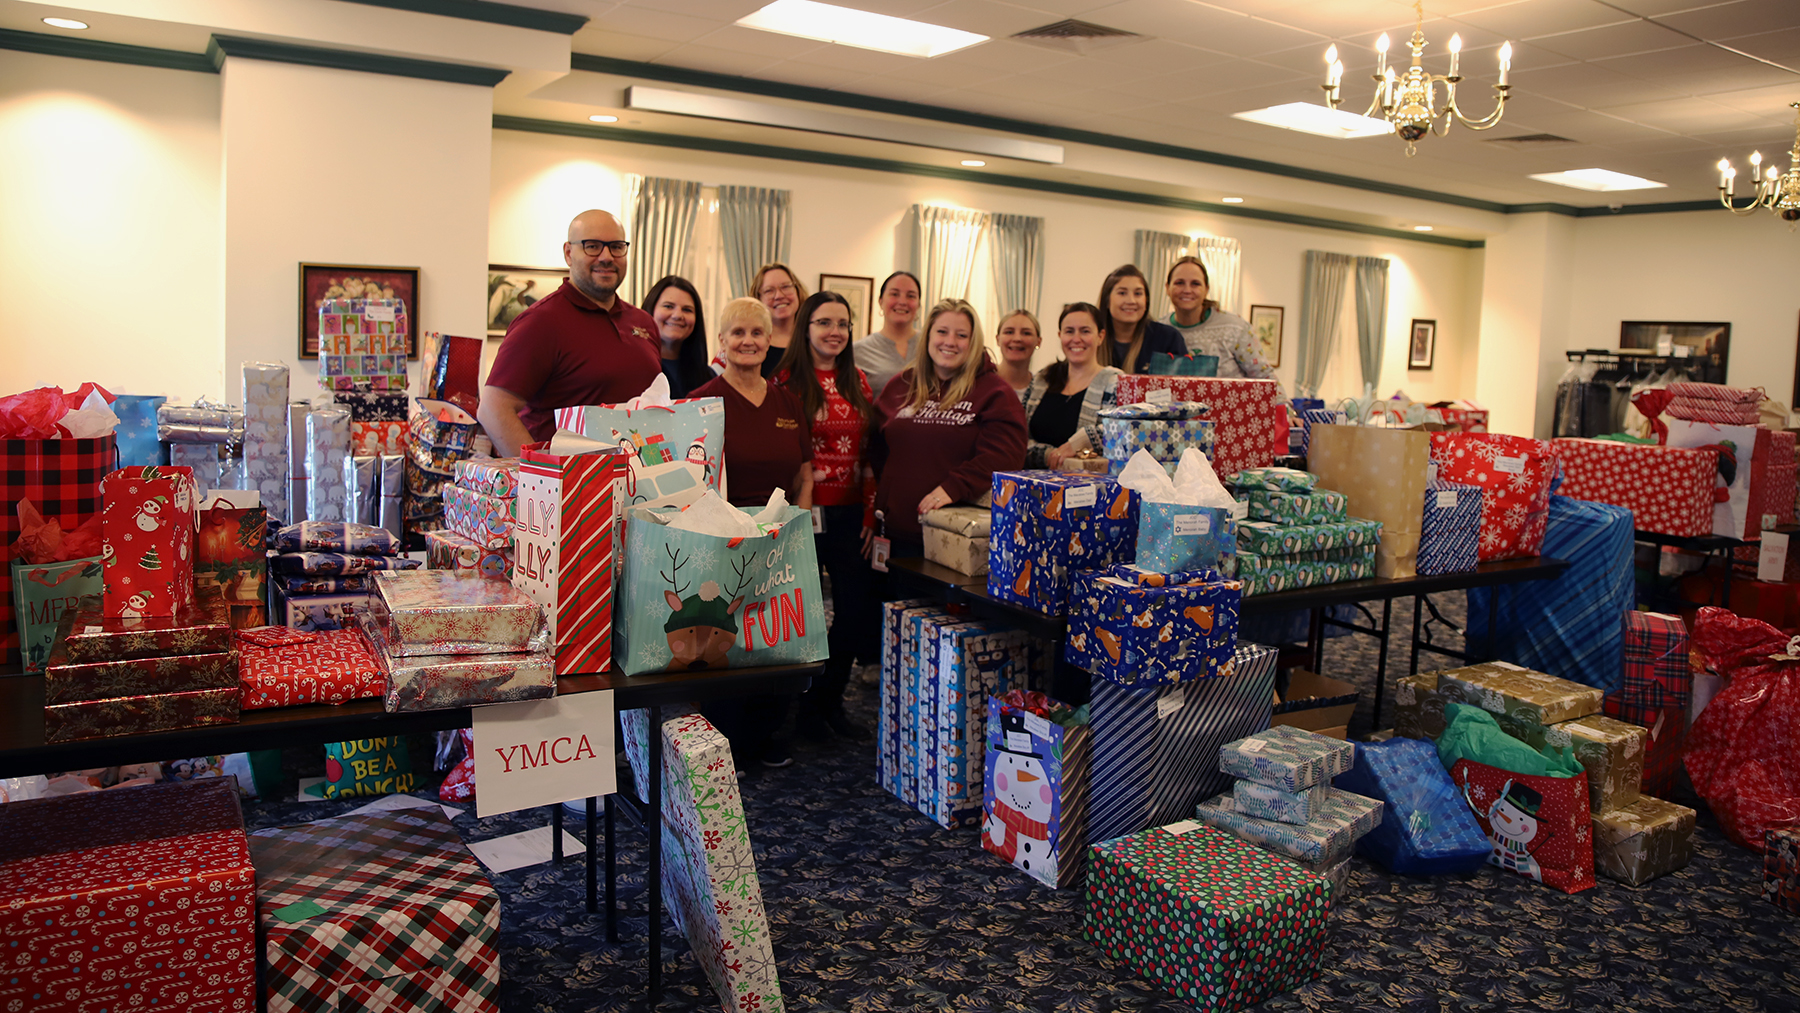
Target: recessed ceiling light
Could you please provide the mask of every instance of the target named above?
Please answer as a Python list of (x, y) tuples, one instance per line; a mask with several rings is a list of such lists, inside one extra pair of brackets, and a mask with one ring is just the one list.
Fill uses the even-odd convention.
[(962, 159), (960, 165), (967, 167), (983, 167), (987, 164), (984, 160), (974, 159)]
[(1234, 204), (1244, 203), (1244, 198), (1236, 196), (1229, 196), (1221, 198), (1223, 203)]
[(1413, 227), (1413, 231), (1418, 232), (1430, 232), (1434, 230), (1433, 226), (1425, 225), (1417, 225)]
[(1640, 177), (1598, 168), (1586, 168), (1552, 173), (1531, 174), (1529, 178), (1563, 186), (1591, 191), (1604, 192), (1658, 188), (1664, 188), (1667, 184)]
[(1232, 114), (1234, 118), (1317, 135), (1345, 139), (1391, 134), (1393, 128), (1388, 122), (1306, 102), (1296, 102)]
[(989, 37), (936, 25), (806, 0), (776, 0), (735, 22), (740, 26), (826, 42), (920, 58), (936, 57), (987, 41)]
[(43, 23), (53, 27), (75, 30), (84, 30), (90, 27), (87, 23), (74, 19), (58, 17), (47, 17), (42, 19)]
[(588, 117), (590, 121), (598, 123), (613, 123), (618, 121), (619, 117), (615, 115), (603, 114), (596, 114)]

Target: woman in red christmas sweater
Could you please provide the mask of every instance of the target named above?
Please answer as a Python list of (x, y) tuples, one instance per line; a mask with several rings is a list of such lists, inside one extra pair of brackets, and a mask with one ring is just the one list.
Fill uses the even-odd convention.
[(1022, 469), (1027, 445), (1027, 422), (1018, 396), (996, 370), (983, 345), (974, 308), (962, 299), (946, 299), (931, 309), (911, 367), (890, 381), (875, 404), (876, 426), (870, 445), (870, 461), (878, 477), (876, 506), (894, 558), (923, 556), (920, 514), (958, 502), (973, 502), (991, 490), (993, 472)]
[(856, 367), (852, 343), (852, 315), (845, 297), (826, 290), (807, 297), (795, 314), (792, 340), (773, 379), (800, 400), (811, 423), (814, 513), (820, 527), (815, 539), (820, 565), (829, 576), (833, 606), (829, 658), (824, 674), (801, 699), (797, 722), (799, 734), (819, 741), (835, 735), (861, 741), (871, 734), (844, 714), (843, 696), (855, 660), (878, 662), (877, 618), (869, 591), (872, 573), (861, 552), (869, 534), (864, 525), (865, 501), (873, 499), (873, 483), (866, 480), (865, 449), (873, 412), (873, 396), (864, 373)]

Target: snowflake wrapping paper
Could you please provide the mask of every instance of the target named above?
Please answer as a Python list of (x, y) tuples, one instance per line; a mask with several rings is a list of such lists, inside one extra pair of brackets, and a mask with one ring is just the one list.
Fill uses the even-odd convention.
[(510, 582), (542, 606), (551, 633), (558, 675), (608, 671), (612, 665), (615, 564), (619, 526), (615, 524), (616, 482), (627, 470), (626, 454), (551, 455), (535, 444), (522, 451), (515, 508), (515, 563)]
[(405, 572), (384, 571), (375, 575), (376, 597), (372, 607), (373, 620), (383, 628), (383, 636), (395, 656), (502, 653), (524, 651), (543, 626), (543, 608), (507, 581), (495, 580), (472, 570), (418, 570)]
[(49, 705), (151, 694), (235, 687), (238, 680), (238, 659), (230, 652), (196, 655), (178, 655), (81, 663), (70, 663), (65, 645), (59, 641), (51, 652), (44, 669), (45, 700)]
[(1703, 536), (1712, 532), (1715, 481), (1718, 474), (1718, 450), (1709, 448), (1688, 449), (1587, 439), (1557, 439), (1551, 443), (1561, 461), (1564, 477), (1557, 493), (1574, 498), (1617, 505), (1631, 510), (1635, 529), (1683, 537)]
[(1334, 787), (1383, 802), (1380, 824), (1358, 842), (1357, 853), (1398, 874), (1431, 875), (1474, 872), (1486, 863), (1492, 848), (1460, 791), (1444, 769), (1434, 746), (1418, 738), (1396, 738), (1385, 741), (1358, 744), (1355, 766), (1333, 778)]
[(1481, 532), (1482, 490), (1479, 486), (1460, 485), (1433, 479), (1428, 480), (1424, 500), (1420, 545), (1416, 566), (1418, 574), (1423, 576), (1472, 571), (1479, 565), (1479, 541)]
[(411, 1013), (497, 1013), (501, 976), (499, 956), (500, 905), (499, 896), (440, 809), (428, 808), (352, 815), (254, 832), (248, 840), (256, 869), (259, 918), (267, 949), (267, 1012), (407, 1010)]
[(106, 476), (100, 485), (105, 504), (102, 513), (104, 591), (104, 614), (111, 619), (174, 615), (194, 603), (194, 551), (199, 495), (190, 469), (149, 466), (121, 469)]
[(272, 646), (263, 646), (240, 634), (238, 638), (239, 662), (238, 670), (243, 710), (261, 709), (312, 704), (338, 704), (351, 700), (382, 696), (386, 680), (362, 631), (352, 628), (294, 634), (299, 639)]
[(1097, 949), (1199, 1009), (1219, 1013), (1247, 1009), (1315, 979), (1326, 942), (1331, 889), (1325, 881), (1297, 865), (1219, 831), (1201, 826), (1176, 835), (1160, 827), (1090, 847), (1084, 935)]
[(1640, 796), (1645, 754), (1646, 729), (1598, 713), (1550, 726), (1544, 735), (1546, 746), (1572, 751), (1588, 778), (1590, 813), (1599, 814), (1631, 806)]
[(1201, 416), (1209, 410), (1207, 405), (1183, 402), (1155, 406), (1127, 404), (1099, 410), (1099, 418), (1103, 452), (1109, 463), (1110, 472), (1117, 475), (1138, 450), (1146, 451), (1172, 474), (1184, 450), (1191, 447), (1199, 450), (1211, 460), (1215, 451), (1215, 423)]
[(1687, 866), (1692, 854), (1692, 838), (1697, 816), (1695, 810), (1647, 795), (1641, 795), (1629, 805), (1593, 815), (1594, 852), (1596, 871), (1632, 886), (1640, 886), (1655, 878)]
[(465, 460), (456, 462), (453, 469), (454, 484), (473, 491), (502, 498), (516, 498), (520, 460), (513, 458), (498, 459)]
[(1286, 725), (1275, 725), (1266, 730), (1225, 744), (1219, 748), (1219, 770), (1229, 775), (1291, 792), (1300, 792), (1315, 785), (1328, 783), (1335, 775), (1350, 769), (1354, 762), (1356, 748), (1353, 743)]
[[(987, 697), (981, 843), (984, 848), (1052, 889), (1066, 888), (1078, 881), (1085, 857), (1091, 731), (1085, 713), (1040, 694), (1025, 694), (1026, 706), (1019, 706), (1017, 693)], [(1067, 711), (1059, 721), (1026, 708), (1034, 705), (1047, 712)]]
[[(666, 905), (718, 995), (723, 1013), (782, 1013), (785, 1009), (751, 842), (728, 741), (700, 714), (684, 714), (666, 719), (662, 725), (663, 896)], [(650, 726), (646, 710), (620, 711), (624, 747), (638, 785), (648, 784)]]
[(1694, 675), (1690, 660), (1689, 639), (1684, 622), (1677, 616), (1633, 610), (1626, 613), (1623, 626), (1624, 675), (1621, 690), (1604, 697), (1605, 714), (1646, 728), (1646, 739), (1642, 791), (1660, 797), (1671, 793), (1676, 785)]
[(1599, 713), (1603, 703), (1603, 690), (1501, 662), (1491, 662), (1439, 672), (1437, 691), (1445, 703), (1465, 703), (1491, 712), (1504, 732), (1539, 749), (1545, 747), (1547, 726)]
[(1214, 426), (1213, 469), (1220, 477), (1229, 476), (1243, 469), (1270, 465), (1275, 455), (1275, 422), (1280, 406), (1280, 389), (1276, 381), (1258, 379), (1158, 376), (1128, 374), (1119, 377), (1115, 400), (1122, 404), (1146, 402), (1151, 391), (1169, 391), (1170, 400), (1203, 403), (1209, 407), (1207, 418)]
[(556, 675), (546, 633), (542, 633), (521, 651), (504, 653), (409, 655), (397, 653), (395, 644), (387, 638), (387, 625), (377, 619), (373, 610), (362, 610), (356, 616), (370, 642), (385, 680), (384, 708), (389, 713), (437, 710), (550, 698), (556, 694)]
[(397, 389), (379, 390), (334, 390), (331, 395), (333, 403), (344, 406), (350, 411), (353, 424), (374, 423), (387, 424), (398, 423), (402, 431), (408, 415), (408, 396), (403, 387)]
[(289, 367), (282, 363), (252, 362), (242, 366), (242, 387), (244, 410), (243, 453), (245, 488), (258, 492), (261, 504), (272, 519), (285, 522), (288, 516), (287, 488), (289, 475)]
[(215, 654), (230, 651), (232, 644), (230, 625), (197, 605), (184, 606), (171, 616), (109, 617), (104, 615), (99, 601), (91, 597), (84, 599), (80, 608), (65, 616), (65, 626), (57, 638), (73, 664), (179, 655)]
[(1325, 801), (1312, 822), (1300, 824), (1258, 818), (1244, 811), (1230, 794), (1221, 794), (1202, 803), (1196, 808), (1194, 818), (1207, 825), (1299, 861), (1333, 863), (1351, 853), (1360, 839), (1379, 826), (1383, 803), (1338, 788), (1327, 787)]
[(1500, 434), (1443, 432), (1430, 434), (1430, 455), (1440, 480), (1483, 487), (1482, 533), (1479, 553), (1481, 562), (1535, 556), (1541, 551), (1548, 517), (1550, 485), (1557, 472), (1557, 451), (1551, 442)]
[(52, 1013), (139, 1009), (178, 1010), (187, 1013), (252, 1013), (256, 1008), (255, 878), (235, 789), (228, 781), (212, 778), (14, 802), (0, 807), (0, 933), (20, 959), (0, 978), (0, 1009)]
[(353, 418), (351, 422), (351, 450), (354, 455), (370, 456), (400, 455), (406, 453), (406, 425), (404, 421), (362, 421)]
[(307, 516), (311, 521), (347, 521), (347, 491), (344, 484), (344, 460), (350, 452), (350, 418), (348, 410), (340, 406), (331, 405), (315, 409), (308, 414), (306, 422), (308, 493)]
[(44, 706), (44, 738), (47, 743), (71, 742), (118, 736), (180, 730), (238, 722), (240, 714), (240, 694), (235, 687), (136, 695)]
[(515, 500), (487, 494), (453, 484), (443, 487), (442, 498), (445, 522), (448, 529), (473, 540), (488, 548), (507, 548), (513, 544), (514, 513)]
[(1243, 521), (1238, 526), (1237, 541), (1240, 550), (1270, 557), (1375, 544), (1379, 541), (1382, 526), (1379, 522), (1347, 517), (1341, 521), (1304, 525), (1279, 525), (1264, 521)]
[(1142, 687), (1217, 677), (1231, 664), (1236, 649), (1243, 585), (1220, 577), (1214, 570), (1155, 573), (1132, 566), (1117, 566), (1105, 571), (1085, 571), (1075, 574), (1065, 654), (1068, 663), (1121, 686)]
[(487, 548), (462, 535), (450, 530), (426, 532), (423, 537), (426, 545), (427, 569), (475, 570), (491, 578), (510, 580), (514, 569), (514, 550), (510, 545), (503, 548)]
[(1347, 517), (1347, 498), (1341, 493), (1329, 490), (1317, 490), (1307, 493), (1272, 492), (1261, 490), (1249, 490), (1240, 494), (1239, 500), (1247, 504), (1249, 518), (1284, 525), (1308, 525), (1341, 521)]
[(157, 412), (168, 399), (163, 396), (119, 394), (110, 407), (120, 421), (114, 432), (118, 449), (118, 466), (142, 466), (162, 463), (163, 450), (157, 436)]
[(1765, 851), (1763, 880), (1761, 894), (1764, 900), (1792, 914), (1800, 914), (1800, 828), (1765, 829), (1764, 840)]
[(1362, 546), (1291, 554), (1282, 556), (1262, 556), (1242, 550), (1235, 558), (1235, 575), (1244, 585), (1245, 597), (1255, 595), (1369, 578), (1376, 575), (1378, 544), (1367, 544)]
[(1129, 562), (1135, 551), (1138, 516), (1138, 496), (1107, 476), (1035, 470), (995, 473), (992, 482), (993, 509), (988, 578), (988, 594), (1053, 615), (1064, 614), (1074, 573)]
[(1269, 821), (1297, 824), (1306, 824), (1322, 814), (1327, 797), (1328, 783), (1322, 782), (1296, 792), (1291, 792), (1271, 785), (1240, 779), (1233, 786), (1232, 795), (1236, 808), (1245, 814)]

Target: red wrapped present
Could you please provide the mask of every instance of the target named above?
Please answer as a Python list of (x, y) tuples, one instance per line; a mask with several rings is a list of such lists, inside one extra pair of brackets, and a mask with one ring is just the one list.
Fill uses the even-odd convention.
[(1564, 480), (1557, 493), (1577, 499), (1618, 505), (1632, 510), (1636, 530), (1691, 538), (1711, 533), (1718, 462), (1717, 449), (1683, 449), (1604, 440), (1564, 438), (1550, 442), (1562, 465)]
[(140, 695), (48, 705), (44, 709), (45, 742), (58, 743), (237, 723), (240, 716), (240, 694), (236, 688), (216, 688), (181, 692)]
[(351, 456), (371, 456), (400, 455), (406, 453), (407, 422), (402, 420), (362, 421), (352, 420), (351, 425)]
[(1626, 613), (1623, 634), (1624, 674), (1622, 689), (1605, 697), (1604, 714), (1647, 728), (1642, 793), (1665, 798), (1674, 788), (1680, 766), (1680, 755), (1685, 735), (1686, 715), (1692, 688), (1689, 641), (1684, 624), (1677, 615), (1632, 611)]
[(265, 984), (268, 1011), (395, 1010), (436, 1013), (497, 1012), (500, 974), (497, 946), (500, 915), (498, 896), (454, 829), (436, 807), (340, 817), (256, 832), (250, 838), (268, 967)]
[(1727, 836), (1740, 845), (1761, 851), (1766, 829), (1800, 825), (1800, 756), (1793, 744), (1800, 741), (1800, 659), (1790, 652), (1790, 635), (1761, 622), (1710, 606), (1699, 609), (1692, 636), (1693, 644), (1707, 664), (1719, 671), (1726, 681), (1690, 727), (1682, 761), (1697, 794), (1705, 800)]
[(557, 675), (608, 671), (611, 666), (615, 519), (615, 483), (627, 475), (627, 453), (549, 454), (545, 445), (528, 445), (522, 452), (514, 527), (516, 559), (511, 582), (543, 607), (550, 629)]
[(1768, 491), (1763, 509), (1765, 513), (1773, 514), (1777, 525), (1789, 525), (1795, 523), (1795, 508), (1797, 481), (1800, 477), (1800, 461), (1796, 457), (1796, 438), (1800, 435), (1790, 430), (1775, 430), (1770, 433), (1770, 449), (1766, 475)]
[(358, 629), (340, 629), (306, 632), (280, 627), (267, 627), (287, 635), (280, 638), (264, 637), (259, 629), (239, 633), (241, 705), (244, 710), (315, 704), (339, 704), (350, 700), (379, 697), (384, 691), (384, 677), (363, 634)]
[(213, 654), (230, 651), (232, 642), (230, 626), (212, 612), (197, 605), (184, 608), (172, 616), (154, 616), (135, 618), (104, 617), (98, 597), (83, 599), (82, 607), (69, 616), (67, 630), (60, 636), (71, 664), (167, 656)]
[(1430, 404), (1430, 408), (1436, 411), (1449, 431), (1480, 433), (1488, 432), (1489, 411), (1467, 401), (1443, 401)]
[[(42, 518), (57, 522), (62, 532), (74, 532), (101, 514), (101, 479), (114, 468), (118, 454), (114, 435), (91, 439), (0, 439), (0, 546), (14, 547), (24, 528), (18, 505), (27, 500)], [(0, 585), (0, 664), (20, 663), (19, 642), (10, 581)]]
[(1269, 466), (1275, 455), (1275, 423), (1280, 395), (1278, 383), (1270, 379), (1157, 376), (1130, 374), (1119, 377), (1116, 397), (1119, 404), (1132, 404), (1156, 398), (1151, 392), (1169, 391), (1171, 400), (1207, 403), (1210, 409), (1206, 417), (1215, 424), (1215, 447), (1212, 460), (1214, 470), (1222, 479), (1247, 468)]
[(1479, 558), (1483, 562), (1538, 555), (1541, 550), (1548, 517), (1549, 489), (1557, 467), (1555, 452), (1547, 441), (1499, 434), (1439, 432), (1431, 434), (1431, 462), (1437, 466), (1437, 477), (1443, 481), (1481, 486), (1484, 490)]
[(198, 520), (198, 489), (191, 469), (183, 467), (133, 466), (108, 474), (102, 484), (105, 503), (102, 520), (105, 591), (103, 598), (106, 617), (171, 616), (194, 602), (194, 543)]
[(152, 694), (236, 687), (238, 680), (237, 659), (230, 653), (170, 656), (77, 664), (69, 662), (65, 645), (59, 641), (51, 652), (44, 671), (46, 704), (59, 704)]

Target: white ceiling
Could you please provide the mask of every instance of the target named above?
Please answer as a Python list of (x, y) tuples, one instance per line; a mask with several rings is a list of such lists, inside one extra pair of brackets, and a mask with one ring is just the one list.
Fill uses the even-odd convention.
[[(1490, 109), (1497, 48), (1508, 39), (1514, 45), (1513, 93), (1501, 125), (1481, 134), (1456, 126), (1448, 138), (1429, 137), (1410, 160), (1394, 137), (1330, 140), (1234, 120), (1230, 113), (1291, 101), (1319, 101), (1323, 49), (1336, 41), (1346, 63), (1345, 105), (1360, 112), (1370, 95), (1374, 37), (1389, 31), (1399, 53), (1414, 24), (1411, 3), (1387, 0), (841, 0), (845, 5), (991, 35), (987, 43), (928, 61), (740, 29), (732, 23), (765, 0), (512, 0), (586, 14), (593, 20), (573, 38), (576, 52), (925, 103), (1280, 162), (1507, 203), (1605, 204), (1607, 197), (1529, 180), (1527, 174), (1595, 166), (1664, 181), (1670, 187), (1621, 195), (1629, 203), (1713, 199), (1719, 156), (1741, 163), (1753, 146), (1784, 164), (1795, 134), (1789, 102), (1800, 100), (1800, 0), (1431, 0), (1425, 4), (1426, 68), (1442, 73), (1452, 32), (1464, 39), (1462, 98), (1477, 117)], [(1142, 34), (1143, 40), (1079, 55), (1012, 40), (1009, 35), (1068, 17)], [(1521, 149), (1489, 140), (1538, 133), (1557, 134), (1574, 143)], [(688, 133), (711, 133), (719, 126), (688, 120)]]

